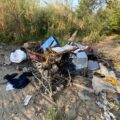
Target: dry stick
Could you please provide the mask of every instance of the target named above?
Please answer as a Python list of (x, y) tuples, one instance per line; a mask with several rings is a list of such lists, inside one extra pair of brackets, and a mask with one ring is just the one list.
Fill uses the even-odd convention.
[(72, 81), (71, 76), (69, 70), (66, 71), (68, 71), (69, 79), (69, 84), (71, 87), (71, 79)]
[(50, 97), (52, 97), (52, 89), (50, 83), (46, 78), (42, 76), (42, 80), (43, 79), (48, 83), (50, 91)]
[(48, 89), (40, 79), (32, 72), (33, 76), (38, 80), (40, 81), (43, 86), (49, 93), (50, 94), (51, 94), (49, 90)]
[[(42, 81), (43, 88), (44, 86), (49, 93), (50, 97), (52, 97), (52, 89), (49, 82), (48, 81), (42, 74), (41, 72), (41, 78), (47, 82), (49, 86), (49, 88), (50, 90), (47, 89), (43, 82)], [(39, 79), (38, 77), (37, 79)]]
[(50, 78), (45, 78), (41, 72), (41, 76), (43, 80), (45, 80), (48, 84), (50, 90), (49, 93), (50, 97), (52, 97), (52, 90), (49, 80), (48, 79)]

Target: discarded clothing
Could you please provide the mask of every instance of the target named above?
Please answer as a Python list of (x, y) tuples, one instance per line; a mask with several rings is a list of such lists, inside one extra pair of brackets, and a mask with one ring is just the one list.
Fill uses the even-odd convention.
[(42, 45), (41, 47), (44, 51), (49, 47), (56, 47), (60, 46), (59, 42), (58, 41), (55, 37), (52, 36), (46, 40)]
[(25, 72), (17, 78), (15, 78), (17, 75), (17, 73), (16, 73), (9, 75), (4, 76), (4, 79), (8, 80), (9, 83), (13, 85), (13, 88), (20, 89), (24, 88), (26, 86), (30, 83), (30, 80), (27, 78), (33, 76), (31, 72)]
[(10, 61), (14, 63), (20, 63), (25, 60), (27, 59), (27, 55), (26, 55), (25, 51), (24, 51), (21, 49), (17, 49), (17, 50), (11, 53), (10, 57)]

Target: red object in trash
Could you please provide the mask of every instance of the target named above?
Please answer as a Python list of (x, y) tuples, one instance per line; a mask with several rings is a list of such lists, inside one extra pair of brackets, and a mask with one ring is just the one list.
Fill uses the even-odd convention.
[(34, 54), (31, 54), (29, 55), (31, 60), (34, 61), (39, 61), (39, 57), (38, 56)]
[(88, 46), (87, 50), (89, 53), (93, 53), (93, 48), (89, 47)]

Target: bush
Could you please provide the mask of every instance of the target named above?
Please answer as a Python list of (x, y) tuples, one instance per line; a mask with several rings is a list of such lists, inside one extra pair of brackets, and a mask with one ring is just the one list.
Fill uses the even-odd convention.
[(70, 33), (70, 32), (74, 32), (74, 30), (79, 29), (79, 21), (76, 16), (74, 12), (70, 10), (67, 6), (62, 5), (59, 3), (56, 5), (49, 4), (49, 5), (42, 7), (36, 2), (32, 0), (4, 0), (6, 1), (0, 0), (1, 4), (2, 4), (1, 11), (5, 11), (0, 15), (0, 19), (2, 16), (2, 22), (1, 24), (3, 25), (1, 30), (2, 34), (0, 34), (0, 40), (3, 41), (1, 40), (8, 42), (14, 41), (15, 42), (20, 42), (27, 41), (33, 39), (33, 40), (37, 40), (45, 36), (55, 35), (56, 37), (58, 36), (64, 38), (64, 37), (67, 33), (68, 36)]

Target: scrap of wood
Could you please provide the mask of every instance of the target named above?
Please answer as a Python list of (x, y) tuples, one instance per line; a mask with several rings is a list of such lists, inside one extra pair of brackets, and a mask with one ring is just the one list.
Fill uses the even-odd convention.
[[(63, 55), (63, 54), (71, 52), (76, 50), (77, 49), (79, 48), (76, 46), (66, 45), (66, 46), (60, 47), (58, 47), (52, 48), (52, 52), (53, 51), (58, 55)], [(71, 47), (73, 47), (68, 49), (63, 48), (67, 46)], [(58, 50), (57, 51), (57, 49), (58, 49)], [(61, 49), (61, 50), (60, 51), (60, 49)]]

